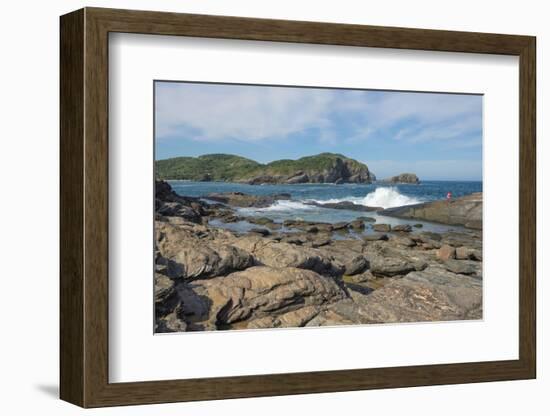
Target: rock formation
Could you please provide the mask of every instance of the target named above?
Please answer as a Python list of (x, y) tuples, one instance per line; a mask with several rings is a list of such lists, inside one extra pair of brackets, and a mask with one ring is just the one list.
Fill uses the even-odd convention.
[[(155, 258), (154, 291), (156, 332), (169, 332), (314, 326), (476, 319), (482, 318), (482, 265), (481, 232), (473, 231), (437, 233), (413, 230), (409, 227), (379, 227), (384, 233), (367, 234), (360, 238), (341, 237), (352, 230), (359, 231), (368, 225), (363, 219), (337, 224), (313, 223), (301, 220), (287, 221), (284, 226), (293, 232), (287, 232), (268, 218), (255, 217), (257, 227), (269, 232), (238, 233), (208, 225), (213, 220), (225, 221), (237, 216), (230, 206), (206, 203), (200, 199), (177, 196), (164, 181), (156, 183)], [(246, 196), (239, 195), (225, 202), (244, 201)], [(340, 233), (340, 239), (333, 238), (334, 233)]]
[(446, 200), (441, 200), (430, 202), (387, 209), (380, 212), (383, 215), (400, 218), (427, 220), (440, 223), (452, 225), (462, 225), (468, 228), (475, 229), (482, 229), (482, 217), (483, 209), (482, 193), (474, 193), (463, 197)]
[(382, 182), (387, 182), (393, 184), (418, 184), (421, 182), (420, 181), (416, 174), (412, 173), (401, 173), (401, 174), (382, 180)]

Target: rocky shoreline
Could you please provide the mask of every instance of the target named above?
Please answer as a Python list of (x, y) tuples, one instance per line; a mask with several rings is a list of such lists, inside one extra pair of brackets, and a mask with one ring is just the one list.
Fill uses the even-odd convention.
[[(207, 199), (178, 196), (165, 181), (157, 181), (155, 204), (155, 293), (156, 332), (168, 332), (293, 327), (477, 319), (482, 318), (482, 234), (478, 229), (434, 233), (406, 224), (394, 226), (377, 221), (366, 212), (353, 221), (333, 224), (303, 221), (299, 219), (276, 222), (269, 218), (240, 216), (237, 207), (266, 207), (278, 200), (291, 198), (286, 194), (259, 197), (240, 193), (207, 195)], [(254, 225), (247, 233), (239, 233), (211, 224), (217, 221), (223, 223), (246, 221)], [(424, 207), (423, 221), (438, 211)], [(407, 211), (392, 214), (419, 218)], [(353, 233), (370, 227), (373, 232), (369, 234)], [(324, 208), (351, 209), (343, 205)], [(385, 212), (374, 206), (371, 211)], [(470, 202), (455, 202), (459, 206)]]
[(401, 207), (391, 208), (381, 211), (382, 216), (383, 215), (399, 218), (425, 220), (452, 225), (461, 225), (467, 228), (482, 230), (482, 206), (483, 202), (482, 193), (475, 193), (459, 198), (405, 206)]

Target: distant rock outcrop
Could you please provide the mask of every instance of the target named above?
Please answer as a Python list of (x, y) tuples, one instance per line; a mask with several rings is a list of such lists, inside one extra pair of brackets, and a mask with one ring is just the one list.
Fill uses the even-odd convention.
[(394, 184), (400, 184), (398, 183), (407, 184), (418, 184), (421, 182), (420, 181), (416, 174), (412, 173), (402, 173), (400, 174), (383, 180), (383, 182), (386, 182)]

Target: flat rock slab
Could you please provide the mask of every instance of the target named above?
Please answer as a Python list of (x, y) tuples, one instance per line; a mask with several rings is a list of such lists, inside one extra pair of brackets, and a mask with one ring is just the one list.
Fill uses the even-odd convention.
[(379, 212), (379, 214), (393, 217), (409, 219), (418, 219), (452, 225), (460, 225), (474, 229), (482, 229), (482, 205), (483, 207), (482, 193), (475, 193), (467, 196), (449, 200), (442, 200), (406, 206), (391, 208)]

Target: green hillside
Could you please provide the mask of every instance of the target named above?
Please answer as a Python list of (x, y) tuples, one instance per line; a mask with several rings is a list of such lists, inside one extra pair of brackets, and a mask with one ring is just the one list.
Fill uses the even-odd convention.
[(244, 176), (249, 175), (256, 170), (261, 169), (262, 165), (252, 160), (239, 156), (224, 154), (210, 154), (197, 157), (179, 157), (156, 161), (156, 173), (157, 179), (180, 179), (200, 181), (208, 180), (217, 181), (227, 181)]
[(219, 181), (257, 183), (302, 183), (311, 182), (315, 183), (326, 182), (355, 182), (366, 183), (370, 182), (373, 176), (366, 165), (355, 160), (346, 157), (340, 154), (328, 153), (323, 153), (313, 156), (308, 156), (295, 160), (286, 159), (274, 161), (267, 164), (262, 164), (240, 156), (225, 154), (212, 154), (195, 157), (180, 157), (156, 161), (156, 173), (157, 179), (176, 179), (198, 181)]
[(316, 155), (303, 157), (296, 160), (284, 159), (268, 163), (265, 167), (267, 173), (275, 175), (290, 175), (298, 171), (303, 171), (307, 173), (315, 173), (331, 169), (334, 165), (336, 160), (340, 159), (357, 168), (366, 167), (366, 165), (340, 154), (330, 153), (323, 153)]

